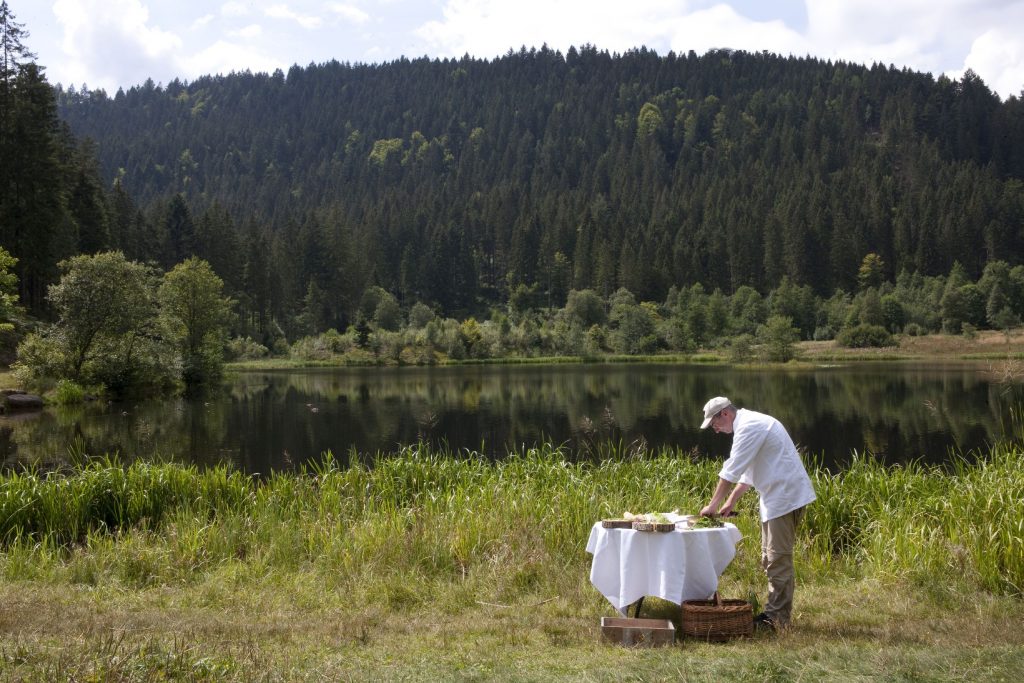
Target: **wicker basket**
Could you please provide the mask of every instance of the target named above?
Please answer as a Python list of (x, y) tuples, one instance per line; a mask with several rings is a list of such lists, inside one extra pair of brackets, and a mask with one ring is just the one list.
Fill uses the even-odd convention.
[(632, 521), (632, 529), (636, 531), (653, 532), (672, 532), (675, 528), (675, 523), (661, 523), (641, 521)]
[(716, 592), (712, 600), (687, 600), (682, 603), (681, 635), (708, 641), (724, 641), (732, 638), (751, 636), (753, 631), (753, 615), (752, 606), (748, 601), (733, 599), (722, 600)]
[(601, 522), (603, 528), (608, 529), (631, 529), (633, 524), (633, 520), (621, 519), (606, 519)]

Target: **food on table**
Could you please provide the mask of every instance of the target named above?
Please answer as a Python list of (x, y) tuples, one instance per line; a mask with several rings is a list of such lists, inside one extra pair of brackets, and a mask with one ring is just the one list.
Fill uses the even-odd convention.
[(677, 509), (670, 512), (648, 512), (639, 514), (625, 511), (620, 518), (602, 520), (602, 526), (609, 529), (614, 528), (629, 528), (642, 531), (670, 531), (676, 528), (683, 530), (698, 529), (721, 528), (726, 525), (716, 516), (681, 515)]
[(628, 520), (664, 524), (669, 524), (674, 523), (674, 519), (679, 517), (677, 509), (667, 513), (657, 512), (651, 512), (640, 514), (635, 514), (628, 511), (623, 513), (623, 518)]
[(678, 516), (676, 511), (669, 513), (651, 512), (638, 515), (628, 512), (623, 513), (624, 518), (632, 520), (632, 530), (649, 532), (647, 531), (669, 532), (675, 530), (675, 523), (673, 518)]
[(724, 526), (723, 522), (713, 517), (702, 516), (697, 518), (690, 520), (690, 528), (696, 529), (711, 528), (719, 528)]

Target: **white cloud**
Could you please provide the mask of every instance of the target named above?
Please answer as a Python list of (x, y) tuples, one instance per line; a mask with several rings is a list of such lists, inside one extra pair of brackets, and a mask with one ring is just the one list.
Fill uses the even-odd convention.
[(265, 10), (265, 15), (272, 18), (292, 20), (296, 21), (302, 27), (308, 29), (318, 28), (322, 24), (322, 20), (318, 17), (306, 15), (301, 15), (291, 10), (289, 6), (284, 4), (278, 4), (270, 7)]
[[(208, 4), (193, 0), (202, 10), (190, 11), (155, 0), (36, 0), (27, 4), (38, 15), (27, 27), (53, 81), (109, 89), (140, 83), (149, 77), (160, 82), (217, 69), (255, 69), (335, 58), (372, 60), (400, 54), (495, 57), (522, 46), (537, 47), (544, 43), (562, 51), (589, 43), (616, 53), (644, 45), (661, 54), (724, 47), (870, 64), (876, 62), (959, 78), (968, 67), (1003, 97), (1022, 94), (1024, 74), (1024, 0), (798, 0), (761, 4), (763, 0), (429, 0), (374, 0), (216, 0)], [(262, 45), (263, 52), (243, 52), (238, 45)], [(47, 37), (46, 21), (53, 25), (49, 47), (38, 40)], [(203, 69), (199, 54), (217, 60)], [(333, 30), (310, 33), (330, 22)], [(221, 43), (198, 43), (212, 35)], [(250, 66), (239, 61), (248, 56), (255, 60)], [(373, 25), (372, 35), (358, 33)]]
[(229, 31), (227, 35), (230, 37), (234, 37), (248, 39), (259, 38), (263, 33), (262, 27), (257, 24), (251, 24), (240, 29)]
[(539, 46), (545, 42), (552, 48), (565, 50), (571, 45), (592, 44), (603, 49), (621, 51), (642, 45), (656, 48), (667, 43), (672, 31), (668, 21), (680, 14), (680, 1), (672, 0), (527, 0), (508, 2), (500, 0), (448, 0), (443, 10), (443, 20), (424, 23), (415, 34), (445, 55), (456, 56), (466, 53), (481, 57), (491, 57), (522, 46)]
[(263, 53), (258, 50), (225, 41), (218, 41), (211, 46), (183, 61), (186, 69), (192, 78), (202, 75), (212, 75), (246, 71), (271, 73), (278, 68), (285, 68), (281, 60)]
[(370, 15), (364, 11), (353, 5), (335, 2), (331, 2), (328, 7), (331, 11), (348, 21), (357, 24), (362, 24), (369, 20)]
[[(964, 69), (950, 75), (958, 78), (968, 67), (984, 79), (988, 87), (1005, 97), (1013, 95), (1024, 98), (1024, 44), (1018, 31), (1013, 31), (1002, 29), (993, 29), (981, 35), (973, 42), (971, 49), (964, 62)], [(985, 74), (994, 74), (991, 81)]]
[(817, 56), (868, 64), (875, 62), (886, 64), (909, 65), (919, 70), (938, 73), (942, 71), (942, 54), (959, 46), (960, 50), (966, 49), (965, 22), (958, 17), (964, 9), (954, 7), (964, 4), (963, 0), (951, 0), (944, 3), (931, 0), (859, 0), (855, 3), (842, 3), (835, 0), (808, 0), (808, 38)]
[(870, 65), (879, 62), (931, 73), (955, 75), (970, 67), (1004, 97), (1019, 93), (1022, 85), (1021, 68), (1024, 40), (1013, 27), (1024, 26), (1024, 0), (805, 0), (806, 28), (793, 29), (803, 21), (753, 20), (734, 10), (730, 0), (445, 0), (441, 18), (423, 24), (413, 32), (440, 56), (493, 57), (523, 45), (539, 47), (543, 43), (560, 50), (587, 43), (615, 52), (643, 45), (663, 53), (668, 50), (704, 52), (719, 47), (839, 60)]
[(879, 62), (886, 65), (907, 66), (916, 70), (959, 77), (966, 68), (971, 68), (994, 90), (1006, 97), (1019, 91), (1024, 81), (1021, 77), (1022, 51), (1023, 43), (1018, 30), (1001, 28), (1024, 26), (1024, 2), (1017, 0), (868, 0), (847, 3), (839, 0), (807, 0), (808, 22), (808, 39), (815, 55), (863, 63)]
[(174, 72), (175, 54), (182, 46), (182, 39), (176, 34), (151, 25), (148, 10), (139, 0), (56, 0), (53, 5), (53, 11), (64, 32), (61, 48), (65, 59), (54, 69), (67, 79), (68, 84), (93, 80), (88, 86), (115, 89), (121, 84), (140, 83), (150, 76), (156, 79)]
[(196, 19), (191, 25), (190, 29), (195, 29), (204, 27), (210, 24), (215, 17), (215, 15), (211, 14), (207, 14), (203, 16)]
[(233, 0), (222, 5), (220, 11), (222, 16), (229, 17), (236, 17), (247, 16), (249, 13), (247, 6), (240, 2)]
[(727, 5), (721, 4), (706, 10), (699, 11), (667, 21), (672, 26), (671, 48), (678, 53), (685, 53), (692, 50), (700, 55), (713, 48), (725, 48), (740, 49), (751, 52), (767, 51), (783, 55), (805, 56), (810, 48), (803, 36), (786, 26), (781, 20), (765, 21), (754, 21), (740, 15)]

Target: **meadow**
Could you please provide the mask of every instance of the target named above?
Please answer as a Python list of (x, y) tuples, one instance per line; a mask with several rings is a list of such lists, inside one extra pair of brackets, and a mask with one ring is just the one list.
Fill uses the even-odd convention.
[[(601, 643), (599, 618), (615, 613), (588, 581), (590, 556), (583, 550), (592, 523), (625, 511), (678, 510), (695, 513), (709, 496), (719, 462), (676, 450), (645, 451), (610, 442), (585, 458), (556, 445), (524, 450), (498, 462), (421, 443), (339, 464), (328, 454), (314, 466), (257, 478), (231, 469), (85, 458), (56, 472), (7, 472), (0, 488), (0, 681), (57, 680), (95, 681), (544, 680), (620, 681), (913, 680), (1016, 680), (1024, 666), (1024, 450), (1009, 445), (966, 456), (943, 468), (917, 466), (884, 467), (861, 455), (840, 473), (810, 465), (819, 500), (810, 507), (797, 544), (798, 590), (792, 629), (719, 645), (690, 641), (660, 650), (633, 650)], [(746, 496), (737, 523), (745, 538), (722, 578), (722, 595), (756, 601), (764, 596), (755, 495)], [(677, 619), (678, 607), (649, 598), (644, 615)]]

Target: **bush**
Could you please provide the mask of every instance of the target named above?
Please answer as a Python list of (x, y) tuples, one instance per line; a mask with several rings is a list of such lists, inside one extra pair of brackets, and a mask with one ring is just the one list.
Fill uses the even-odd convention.
[(82, 386), (70, 380), (62, 379), (58, 381), (55, 389), (53, 398), (56, 403), (63, 405), (79, 404), (84, 401), (86, 392)]
[(603, 326), (595, 324), (588, 329), (585, 336), (584, 347), (584, 355), (592, 356), (596, 356), (608, 350), (607, 331)]
[(409, 314), (409, 326), (418, 329), (424, 328), (435, 317), (433, 311), (426, 305), (420, 302), (416, 302), (412, 307)]
[(71, 371), (58, 340), (52, 335), (45, 335), (33, 333), (27, 336), (17, 348), (17, 362), (13, 367), (15, 375), (19, 382), (28, 388), (38, 389), (45, 385), (47, 378), (52, 382), (53, 378), (62, 377)]
[(926, 333), (925, 329), (917, 323), (908, 323), (904, 329), (904, 333), (910, 336), (915, 337), (920, 336), (924, 336)]
[(770, 316), (765, 324), (758, 327), (757, 334), (757, 339), (763, 346), (762, 352), (765, 360), (772, 362), (787, 362), (795, 356), (794, 344), (799, 340), (799, 331), (794, 325), (791, 317), (779, 315)]
[(391, 362), (399, 362), (401, 353), (404, 347), (404, 340), (401, 333), (380, 329), (370, 334), (368, 343), (368, 347), (379, 360), (386, 363)]
[(836, 341), (839, 346), (850, 348), (876, 348), (897, 346), (897, 342), (885, 328), (878, 325), (862, 324), (842, 330), (837, 336)]
[(228, 341), (226, 345), (226, 355), (229, 360), (253, 360), (265, 357), (269, 355), (269, 349), (248, 336), (244, 337), (236, 337)]
[(835, 336), (834, 330), (826, 325), (816, 327), (813, 333), (813, 341), (825, 341), (833, 339)]
[(298, 339), (290, 348), (291, 357), (306, 360), (326, 360), (338, 355), (343, 355), (350, 352), (356, 348), (356, 339), (357, 333), (352, 327), (343, 334), (332, 328), (318, 335)]
[(433, 365), (437, 363), (437, 358), (431, 346), (427, 345), (411, 345), (403, 348), (399, 355), (398, 361), (400, 365)]
[(460, 321), (450, 318), (432, 320), (426, 327), (428, 341), (436, 348), (442, 352), (449, 358), (459, 360), (466, 358), (466, 348), (463, 341)]
[(573, 290), (569, 292), (565, 308), (566, 313), (571, 317), (576, 319), (581, 326), (585, 329), (593, 325), (602, 325), (607, 322), (607, 314), (605, 308), (605, 303), (597, 293), (592, 290), (586, 289), (584, 290)]
[(754, 357), (754, 338), (752, 334), (744, 333), (732, 339), (729, 348), (728, 358), (731, 363), (743, 363), (750, 362)]

